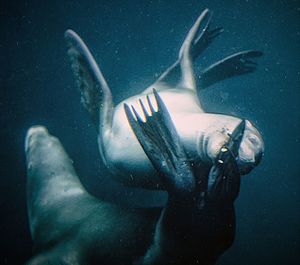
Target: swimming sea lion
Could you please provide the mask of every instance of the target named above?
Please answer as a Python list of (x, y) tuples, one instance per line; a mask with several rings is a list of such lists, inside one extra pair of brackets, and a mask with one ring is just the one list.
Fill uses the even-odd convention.
[[(155, 83), (147, 88), (142, 93), (129, 97), (114, 107), (111, 92), (101, 71), (87, 47), (79, 36), (72, 30), (66, 31), (65, 35), (68, 45), (68, 53), (81, 92), (83, 105), (87, 108), (98, 130), (98, 143), (101, 156), (105, 164), (113, 173), (114, 178), (127, 185), (153, 189), (164, 189), (157, 174), (136, 138), (128, 122), (124, 108), (124, 104), (134, 107), (135, 111), (143, 118), (142, 107), (149, 111), (149, 103), (142, 106), (141, 101), (150, 103), (154, 100), (153, 87), (164, 102), (174, 124), (189, 159), (194, 166), (195, 170), (203, 170), (211, 167), (214, 162), (221, 147), (228, 139), (237, 125), (241, 122), (239, 118), (222, 114), (205, 113), (201, 105), (197, 91), (226, 78), (251, 72), (255, 70), (255, 63), (249, 59), (263, 55), (261, 52), (250, 50), (234, 54), (212, 65), (206, 69), (197, 77), (194, 72), (193, 62), (222, 30), (220, 27), (210, 31), (211, 14), (207, 8), (198, 18), (186, 37), (180, 50), (178, 60), (162, 74)], [(259, 132), (249, 121), (245, 121), (245, 132), (238, 153), (237, 162), (241, 174), (246, 174), (260, 162), (264, 149), (263, 141)], [(195, 82), (199, 81), (198, 88)]]

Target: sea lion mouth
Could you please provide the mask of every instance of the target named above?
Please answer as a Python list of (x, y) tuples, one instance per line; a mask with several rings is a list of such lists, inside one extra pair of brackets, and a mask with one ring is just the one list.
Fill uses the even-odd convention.
[(243, 138), (246, 126), (246, 121), (243, 119), (236, 127), (232, 133), (233, 134), (229, 134), (230, 139), (227, 144), (224, 145), (233, 153), (234, 157), (237, 157), (241, 143), (241, 142)]
[(220, 150), (223, 148), (229, 149), (233, 153), (234, 157), (238, 157), (239, 150), (244, 134), (246, 126), (246, 121), (243, 119), (234, 129), (231, 133), (227, 128), (223, 127), (219, 129), (214, 125), (211, 127), (207, 128), (205, 132), (200, 134), (198, 140), (197, 146), (198, 150), (197, 151), (201, 161), (206, 162), (210, 164), (214, 164)]

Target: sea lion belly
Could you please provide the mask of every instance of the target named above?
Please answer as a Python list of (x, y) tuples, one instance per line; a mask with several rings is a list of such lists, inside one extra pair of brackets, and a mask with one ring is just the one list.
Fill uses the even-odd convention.
[[(135, 107), (135, 108), (142, 117), (141, 107), (139, 103), (139, 99), (146, 103), (146, 94), (140, 94), (127, 99), (116, 106), (114, 113), (111, 132), (109, 140), (106, 144), (106, 150), (110, 168), (114, 173), (114, 178), (127, 185), (148, 188), (156, 188), (161, 186), (160, 182), (156, 172), (139, 143), (130, 126), (124, 111), (124, 103)], [(175, 90), (163, 90), (159, 93), (167, 107), (177, 130), (177, 124), (182, 127), (183, 123), (180, 120), (186, 116), (189, 120), (192, 115), (198, 115), (203, 112), (192, 91)], [(191, 146), (194, 140), (189, 138), (189, 135), (195, 135), (197, 132), (189, 132), (192, 130), (183, 130), (179, 127), (179, 137), (181, 138), (184, 145)], [(153, 93), (148, 94), (148, 95), (153, 103)], [(149, 106), (146, 104), (147, 111), (150, 111)], [(194, 150), (189, 150), (194, 154)]]

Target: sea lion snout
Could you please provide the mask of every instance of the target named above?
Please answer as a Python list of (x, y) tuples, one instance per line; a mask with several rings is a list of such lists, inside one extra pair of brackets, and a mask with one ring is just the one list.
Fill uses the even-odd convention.
[[(216, 122), (213, 126), (209, 127), (206, 131), (200, 138), (198, 146), (198, 154), (202, 161), (210, 164), (214, 164), (222, 147), (227, 143), (230, 137), (233, 137), (233, 133), (237, 127), (241, 124), (241, 120), (233, 117), (229, 118), (222, 117), (222, 121)], [(237, 163), (241, 174), (243, 175), (247, 174), (255, 167), (259, 164), (262, 158), (264, 150), (264, 144), (261, 136), (257, 129), (252, 125), (250, 121), (246, 120), (245, 121), (244, 127), (242, 132), (242, 136), (238, 150), (236, 150), (237, 154)]]
[(33, 144), (36, 140), (37, 139), (46, 135), (48, 135), (48, 131), (44, 126), (34, 125), (36, 126), (32, 126), (28, 131), (26, 135), (25, 142), (25, 151), (27, 152), (28, 150)]
[(264, 151), (264, 143), (261, 135), (256, 128), (252, 125), (250, 121), (246, 121), (246, 126), (243, 138), (240, 146), (239, 153), (237, 161), (240, 171), (241, 174), (243, 175), (247, 174), (255, 167), (261, 162)]

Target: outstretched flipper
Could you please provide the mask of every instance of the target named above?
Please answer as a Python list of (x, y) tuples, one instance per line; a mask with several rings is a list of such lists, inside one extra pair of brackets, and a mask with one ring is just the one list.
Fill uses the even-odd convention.
[[(129, 122), (136, 136), (149, 159), (157, 170), (159, 175), (161, 175), (163, 185), (168, 191), (179, 192), (191, 192), (195, 185), (191, 167), (190, 166), (186, 154), (166, 107), (155, 89), (153, 91), (155, 101), (153, 105), (148, 95), (147, 97), (147, 103), (150, 109), (150, 113), (148, 113), (143, 102), (140, 99), (140, 104), (146, 119), (144, 122), (134, 108), (130, 109), (128, 105), (124, 104), (125, 111)], [(157, 110), (154, 109), (154, 104), (157, 105)]]
[[(201, 14), (196, 21), (193, 26), (190, 30), (184, 41), (179, 53), (178, 60), (165, 71), (158, 79), (153, 86), (158, 87), (160, 83), (164, 83), (169, 85), (173, 84), (173, 87), (182, 86), (187, 88), (196, 89), (195, 85), (194, 76), (194, 72), (192, 64), (196, 59), (210, 44), (219, 34), (223, 32), (223, 29), (219, 27), (212, 30), (210, 30), (210, 26), (212, 14), (210, 14), (208, 8), (201, 13)], [(146, 90), (145, 93), (150, 92)]]
[(99, 149), (104, 162), (106, 162), (106, 157), (105, 153), (104, 142), (108, 140), (111, 128), (112, 118), (114, 108), (112, 98), (111, 92), (100, 69), (88, 48), (79, 36), (73, 30), (66, 30), (65, 37), (68, 47), (68, 53), (76, 80), (81, 93), (81, 99), (83, 104), (90, 114), (99, 134)]
[(225, 79), (240, 75), (247, 74), (255, 71), (257, 64), (253, 61), (251, 59), (259, 57), (263, 55), (263, 53), (259, 51), (251, 50), (246, 51), (238, 52), (223, 59), (205, 69), (199, 76), (199, 89), (203, 89), (207, 88), (207, 87)]
[[(223, 30), (221, 27), (210, 30), (210, 27), (212, 15), (210, 14), (208, 8), (202, 12), (189, 32), (180, 50), (178, 60), (163, 73), (151, 87), (156, 87), (158, 88), (167, 86), (169, 88), (174, 87), (187, 88), (196, 91), (197, 84), (199, 89), (204, 89), (216, 83), (225, 79), (253, 72), (256, 70), (256, 63), (252, 59), (263, 55), (263, 53), (259, 51), (251, 50), (242, 51), (229, 56), (209, 66), (200, 73), (195, 75), (193, 67), (193, 63), (198, 57)], [(145, 94), (150, 93), (149, 89), (144, 91)]]
[[(202, 12), (202, 13), (198, 18), (193, 26), (188, 33), (179, 52), (179, 56), (181, 72), (181, 79), (180, 86), (189, 89), (196, 91), (197, 88), (193, 64), (193, 55), (197, 54), (197, 51), (202, 51), (202, 48), (207, 46), (208, 41), (200, 42), (201, 38), (209, 35), (203, 33), (208, 29), (211, 18), (209, 15), (209, 10), (207, 9)], [(208, 21), (206, 25), (202, 31), (200, 26), (204, 21), (208, 16)], [(198, 44), (197, 46), (194, 44)]]

